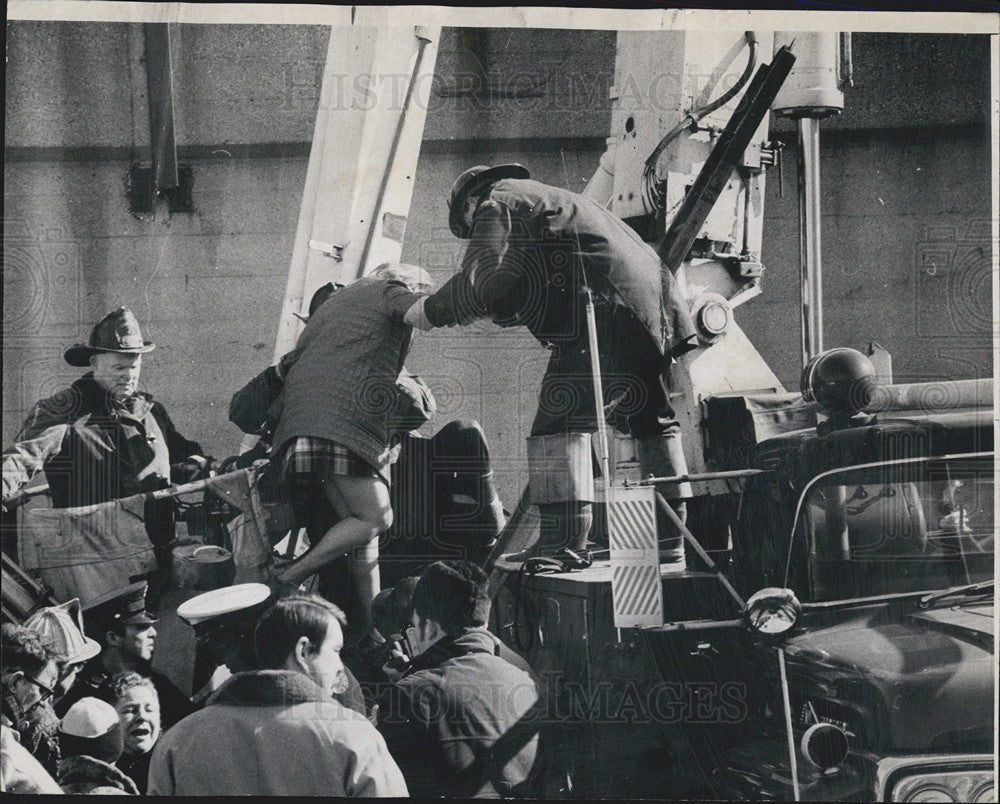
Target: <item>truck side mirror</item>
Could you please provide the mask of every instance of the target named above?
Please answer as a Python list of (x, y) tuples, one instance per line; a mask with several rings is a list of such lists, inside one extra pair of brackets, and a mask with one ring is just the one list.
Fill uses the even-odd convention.
[(748, 599), (744, 616), (750, 628), (763, 636), (770, 637), (779, 637), (785, 634), (795, 625), (801, 610), (801, 605), (792, 590), (770, 587), (758, 591)]

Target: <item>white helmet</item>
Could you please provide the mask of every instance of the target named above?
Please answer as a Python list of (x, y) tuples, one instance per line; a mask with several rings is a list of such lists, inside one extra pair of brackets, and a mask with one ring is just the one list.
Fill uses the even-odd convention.
[(99, 654), (101, 650), (100, 644), (84, 635), (82, 612), (79, 599), (74, 599), (58, 606), (43, 608), (30, 615), (23, 623), (24, 627), (31, 629), (39, 635), (43, 644), (55, 655), (68, 664), (75, 664), (84, 662)]

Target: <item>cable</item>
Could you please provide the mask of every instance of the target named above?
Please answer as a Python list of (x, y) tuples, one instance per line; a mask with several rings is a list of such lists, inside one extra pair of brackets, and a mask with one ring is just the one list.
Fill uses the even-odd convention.
[(655, 170), (658, 161), (664, 150), (675, 138), (688, 129), (695, 130), (698, 122), (706, 116), (725, 105), (743, 89), (749, 80), (757, 62), (757, 42), (755, 33), (747, 30), (745, 37), (749, 50), (747, 64), (742, 75), (735, 85), (718, 98), (705, 106), (686, 114), (684, 120), (668, 132), (660, 141), (646, 160), (643, 172), (643, 201), (647, 212), (655, 211), (659, 200), (660, 192), (656, 185)]
[(745, 38), (750, 50), (746, 67), (738, 82), (729, 90), (716, 100), (694, 113), (695, 118), (699, 120), (724, 105), (736, 95), (747, 83), (756, 65), (757, 40), (753, 31), (746, 31)]

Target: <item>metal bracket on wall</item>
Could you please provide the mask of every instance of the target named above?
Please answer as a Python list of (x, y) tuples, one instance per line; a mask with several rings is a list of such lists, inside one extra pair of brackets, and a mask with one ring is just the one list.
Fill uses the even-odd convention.
[(154, 169), (150, 166), (133, 162), (129, 171), (127, 189), (130, 211), (133, 215), (152, 214), (155, 210), (155, 203), (157, 196), (167, 201), (167, 208), (170, 213), (194, 212), (192, 196), (193, 176), (192, 167), (185, 165), (178, 166), (178, 186), (170, 188), (157, 188), (154, 181)]
[(170, 49), (171, 41), (170, 26), (165, 23), (148, 23), (143, 26), (145, 42), (145, 61), (147, 82), (150, 132), (151, 164), (147, 167), (133, 164), (130, 169), (128, 189), (130, 208), (133, 213), (152, 213), (155, 208), (156, 197), (162, 197), (167, 201), (170, 212), (193, 212), (191, 189), (193, 177), (191, 167), (178, 167), (174, 127), (172, 73)]

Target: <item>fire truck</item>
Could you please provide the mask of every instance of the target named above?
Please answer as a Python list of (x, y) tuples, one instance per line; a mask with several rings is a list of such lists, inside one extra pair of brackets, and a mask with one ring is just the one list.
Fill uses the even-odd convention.
[[(653, 244), (684, 290), (698, 331), (698, 348), (684, 357), (675, 404), (684, 432), (688, 475), (670, 478), (642, 478), (631, 439), (609, 435), (610, 468), (593, 535), (599, 547), (585, 568), (511, 560), (537, 533), (538, 519), (524, 495), (490, 557), (493, 630), (530, 662), (543, 691), (540, 727), (548, 797), (886, 801), (994, 801), (995, 658), (993, 388), (991, 380), (894, 385), (889, 356), (873, 342), (866, 352), (823, 347), (819, 163), (819, 121), (842, 110), (851, 75), (849, 34), (660, 30), (619, 33), (608, 148), (584, 193), (611, 209)], [(329, 87), (324, 84), (275, 357), (295, 344), (296, 317), (336, 264), (363, 275), (381, 261), (398, 260), (427, 104), (424, 97), (439, 29), (419, 27), (409, 32), (360, 25), (332, 31), (326, 72), (335, 76), (413, 73), (403, 105), (330, 116)], [(740, 329), (734, 312), (764, 291), (763, 206), (765, 174), (781, 164), (782, 144), (767, 137), (769, 112), (797, 120), (800, 257), (802, 382), (788, 392)], [(694, 494), (683, 530), (688, 552), (683, 565), (660, 563), (655, 547), (638, 557), (617, 543), (607, 512), (633, 495), (637, 505), (660, 506), (656, 487), (688, 483)], [(629, 562), (652, 561), (654, 583), (639, 590), (655, 603), (636, 618), (615, 576)], [(5, 560), (5, 600), (29, 581)], [(359, 178), (354, 186), (339, 179), (354, 165)], [(28, 595), (17, 607), (17, 616), (35, 605)], [(633, 90), (655, 85), (655, 99)]]
[(814, 379), (813, 395), (834, 411), (823, 423), (764, 439), (753, 446), (732, 532), (731, 559), (722, 578), (704, 567), (662, 574), (665, 623), (626, 632), (615, 629), (609, 562), (597, 561), (584, 571), (537, 575), (502, 587), (497, 628), (551, 684), (551, 710), (568, 789), (585, 796), (644, 797), (652, 795), (760, 800), (994, 801), (993, 760), (995, 661), (993, 588), (995, 515), (992, 391), (989, 381), (879, 387), (866, 412), (850, 405), (873, 368), (859, 351), (831, 350), (816, 361), (837, 379)]
[[(585, 569), (518, 563), (501, 554), (494, 565), (494, 629), (528, 659), (546, 686), (553, 795), (616, 798), (670, 797), (769, 800), (996, 801), (992, 742), (995, 728), (993, 387), (990, 380), (893, 385), (890, 356), (874, 342), (861, 351), (823, 346), (819, 211), (819, 120), (843, 108), (843, 88), (850, 83), (850, 36), (833, 34), (711, 35), (695, 32), (619, 33), (616, 82), (651, 74), (673, 81), (674, 108), (654, 111), (614, 90), (610, 148), (585, 193), (605, 203), (657, 247), (666, 265), (682, 278), (699, 333), (699, 349), (683, 361), (690, 384), (678, 398), (690, 473), (678, 478), (641, 478), (630, 439), (615, 436), (606, 510), (625, 497), (620, 488), (650, 492), (657, 482), (690, 482), (696, 491), (684, 526), (689, 560), (679, 568), (647, 558), (658, 571), (645, 600), (663, 600), (654, 617), (638, 624), (628, 609), (638, 594), (617, 580), (637, 558), (597, 526), (595, 559)], [(733, 310), (762, 291), (761, 224), (764, 172), (781, 161), (780, 144), (767, 140), (767, 111), (794, 117), (798, 127), (802, 379), (798, 392), (786, 392), (734, 321)], [(721, 75), (740, 61), (721, 102), (699, 103), (691, 75)], [(530, 542), (533, 522), (516, 514), (504, 537), (508, 548)], [(758, 50), (775, 54), (754, 73)]]

